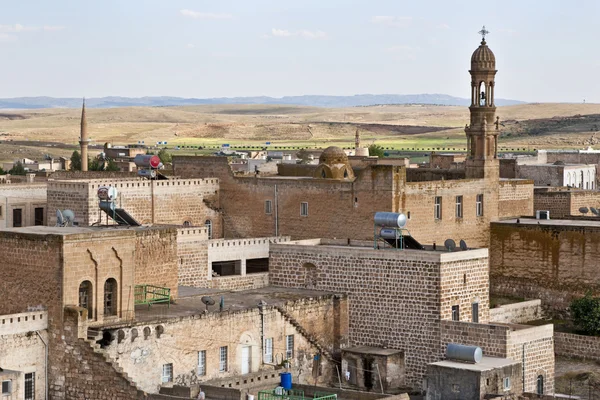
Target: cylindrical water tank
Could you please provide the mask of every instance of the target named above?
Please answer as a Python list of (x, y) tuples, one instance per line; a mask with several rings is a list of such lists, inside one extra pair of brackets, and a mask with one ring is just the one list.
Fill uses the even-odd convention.
[(402, 228), (406, 225), (406, 216), (400, 213), (384, 212), (375, 212), (374, 222), (376, 226)]
[(107, 201), (111, 201), (115, 200), (117, 196), (117, 191), (115, 187), (100, 186), (97, 191), (97, 195), (100, 200)]
[(141, 169), (137, 171), (137, 175), (142, 177), (149, 178), (155, 178), (156, 176), (156, 172), (155, 170), (151, 170)]
[(137, 154), (134, 159), (134, 163), (139, 167), (148, 168), (159, 168), (161, 162), (160, 158), (156, 155), (151, 155), (147, 154), (145, 155), (141, 154)]
[(476, 363), (480, 362), (482, 358), (482, 351), (480, 347), (474, 346), (469, 346), (451, 343), (447, 345), (446, 358), (450, 359), (469, 362)]
[(287, 372), (283, 372), (285, 373), (280, 373), (280, 385), (286, 390), (291, 390), (292, 386), (292, 377), (291, 373)]
[(388, 228), (382, 228), (380, 231), (380, 237), (386, 239), (395, 239), (398, 237), (396, 229)]

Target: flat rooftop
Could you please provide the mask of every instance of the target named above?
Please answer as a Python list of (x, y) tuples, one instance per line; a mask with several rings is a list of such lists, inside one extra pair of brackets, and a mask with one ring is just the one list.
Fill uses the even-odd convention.
[(260, 301), (264, 301), (269, 305), (276, 305), (281, 306), (290, 301), (295, 301), (303, 299), (312, 299), (325, 296), (332, 296), (337, 293), (332, 292), (303, 289), (285, 288), (270, 286), (264, 288), (238, 291), (230, 291), (181, 287), (180, 291), (185, 297), (178, 298), (175, 304), (155, 304), (150, 307), (143, 305), (135, 306), (135, 321), (121, 321), (115, 324), (106, 324), (105, 327), (120, 327), (145, 322), (158, 321), (175, 318), (190, 317), (196, 315), (202, 315), (206, 313), (207, 308), (201, 300), (203, 296), (210, 296), (215, 301), (214, 305), (208, 307), (208, 313), (220, 314), (220, 300), (222, 295), (224, 299), (224, 312), (234, 312), (257, 308)]
[(358, 347), (345, 348), (341, 350), (344, 352), (348, 352), (360, 354), (373, 355), (390, 356), (404, 352), (402, 350), (394, 349), (390, 349), (378, 347), (362, 346), (356, 346)]
[(141, 226), (122, 226), (116, 225), (95, 227), (87, 226), (70, 226), (66, 227), (48, 226), (43, 226), (33, 226), (14, 228), (8, 228), (0, 229), (0, 233), (14, 233), (40, 235), (48, 235), (65, 236), (87, 234), (111, 232), (136, 231), (140, 231), (156, 229), (173, 228), (177, 226), (167, 225)]
[(598, 220), (594, 220), (558, 219), (542, 219), (524, 218), (520, 218), (518, 224), (516, 219), (512, 219), (494, 222), (491, 224), (519, 225), (563, 226), (582, 227), (587, 227), (600, 228), (600, 216)]
[(429, 364), (431, 365), (443, 367), (448, 368), (472, 371), (478, 371), (480, 372), (487, 371), (512, 365), (519, 364), (519, 362), (510, 359), (493, 357), (487, 357), (485, 355), (479, 363), (471, 363), (452, 360), (445, 360)]

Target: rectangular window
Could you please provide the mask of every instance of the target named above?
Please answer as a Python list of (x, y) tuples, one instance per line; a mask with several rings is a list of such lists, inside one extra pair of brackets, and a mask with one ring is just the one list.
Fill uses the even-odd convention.
[(206, 352), (207, 351), (203, 350), (198, 352), (198, 366), (197, 375), (200, 376), (205, 376), (206, 374)]
[(223, 372), (227, 371), (228, 365), (227, 359), (228, 357), (228, 350), (227, 346), (222, 346), (224, 347), (220, 347), (219, 364), (219, 372)]
[(3, 395), (12, 393), (12, 381), (8, 380), (4, 380), (6, 381), (2, 381), (2, 393)]
[(452, 307), (452, 320), (455, 321), (460, 321), (460, 318), (459, 305), (455, 305), (453, 306)]
[(3, 216), (3, 209), (1, 205), (0, 206), (0, 218), (4, 217)]
[(265, 203), (265, 214), (272, 214), (272, 201), (270, 200), (266, 200)]
[(456, 218), (462, 218), (463, 216), (463, 196), (456, 196)]
[(472, 303), (472, 322), (477, 323), (479, 322), (479, 303)]
[(24, 397), (25, 400), (35, 400), (35, 373), (34, 372), (25, 374)]
[(162, 382), (165, 383), (172, 382), (173, 380), (173, 366), (172, 362), (167, 364), (163, 364), (162, 371)]
[(265, 339), (264, 350), (264, 362), (267, 363), (273, 363), (273, 338), (267, 338)]
[(39, 207), (34, 209), (34, 225), (38, 226), (40, 225), (44, 225), (44, 208)]
[(503, 389), (506, 391), (510, 390), (511, 386), (510, 381), (510, 377), (505, 377), (503, 381)]
[(13, 227), (21, 227), (23, 226), (22, 221), (22, 209), (13, 209)]
[(442, 219), (442, 197), (436, 196), (438, 197), (435, 197), (434, 216), (435, 219), (440, 220)]
[(293, 358), (294, 354), (294, 335), (287, 335), (286, 338), (286, 359), (290, 359)]
[(301, 203), (300, 214), (302, 216), (308, 216), (308, 202), (303, 202)]
[(481, 217), (479, 216), (483, 216), (483, 194), (478, 194), (476, 198), (476, 216)]

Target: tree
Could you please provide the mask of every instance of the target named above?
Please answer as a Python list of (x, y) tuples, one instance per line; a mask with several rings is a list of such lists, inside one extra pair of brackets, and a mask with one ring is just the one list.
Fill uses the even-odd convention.
[(583, 298), (576, 299), (570, 303), (570, 307), (573, 321), (576, 327), (589, 335), (600, 335), (600, 297), (593, 297), (589, 291)]
[(300, 158), (300, 164), (306, 164), (310, 163), (310, 156), (311, 154), (305, 149), (303, 149), (296, 153), (296, 156), (299, 160)]
[(21, 161), (17, 161), (14, 165), (12, 169), (9, 170), (9, 174), (14, 175), (25, 175), (26, 173), (25, 169)]
[(157, 154), (163, 164), (169, 163), (172, 161), (172, 157), (171, 154), (166, 151), (166, 149), (161, 149)]
[(371, 156), (375, 156), (379, 158), (383, 158), (385, 156), (384, 151), (384, 149), (380, 146), (376, 144), (373, 144), (368, 147), (370, 157)]
[(106, 171), (120, 171), (120, 169), (116, 163), (113, 159), (107, 159), (107, 164), (105, 170)]
[(71, 161), (70, 170), (73, 171), (81, 171), (81, 157), (78, 151), (76, 150), (72, 153), (71, 157)]
[(0, 175), (5, 175), (6, 174), (6, 170), (5, 172), (1, 166), (0, 169)]

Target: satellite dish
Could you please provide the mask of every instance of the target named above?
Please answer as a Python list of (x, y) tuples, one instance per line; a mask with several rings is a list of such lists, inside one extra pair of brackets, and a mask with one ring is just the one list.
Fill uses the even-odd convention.
[(215, 302), (213, 298), (209, 296), (203, 296), (201, 299), (201, 301), (205, 304), (206, 308), (206, 312), (208, 312), (208, 306), (211, 306), (215, 304)]
[(57, 223), (56, 226), (64, 226), (64, 220), (63, 215), (61, 211), (57, 209), (56, 212)]
[(586, 207), (580, 207), (579, 210), (580, 213), (587, 214), (589, 211), (590, 210)]
[(465, 241), (461, 239), (459, 243), (460, 248), (464, 251), (468, 250), (468, 247)]
[(447, 239), (444, 243), (445, 246), (448, 251), (453, 252), (456, 247), (456, 243), (451, 239)]
[(63, 211), (62, 214), (64, 221), (64, 226), (73, 226), (74, 218), (75, 220), (75, 215), (73, 211), (68, 209), (67, 209)]
[(600, 212), (598, 211), (599, 210), (593, 207), (590, 207), (591, 212), (595, 215), (598, 216), (600, 215)]

